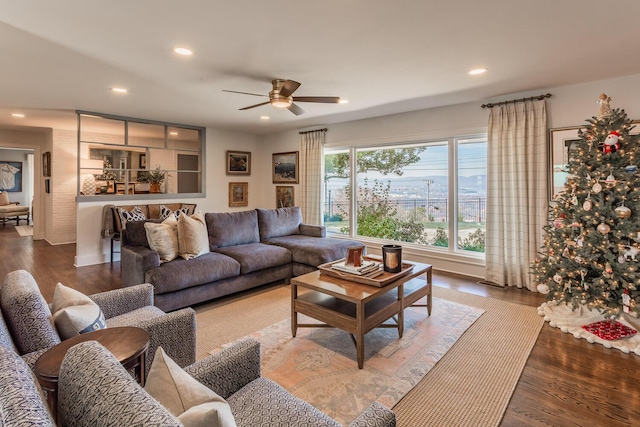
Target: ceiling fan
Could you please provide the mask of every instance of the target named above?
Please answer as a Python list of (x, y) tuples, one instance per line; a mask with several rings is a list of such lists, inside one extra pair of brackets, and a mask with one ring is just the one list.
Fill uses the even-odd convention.
[(264, 102), (239, 109), (246, 110), (268, 104), (272, 105), (279, 108), (286, 108), (294, 114), (299, 115), (304, 113), (304, 110), (292, 102), (336, 103), (340, 103), (340, 97), (306, 96), (296, 97), (291, 95), (299, 88), (301, 84), (295, 81), (291, 80), (276, 79), (272, 81), (273, 89), (266, 95), (251, 93), (228, 90), (222, 90), (226, 92), (243, 94), (255, 96), (268, 97), (269, 101)]

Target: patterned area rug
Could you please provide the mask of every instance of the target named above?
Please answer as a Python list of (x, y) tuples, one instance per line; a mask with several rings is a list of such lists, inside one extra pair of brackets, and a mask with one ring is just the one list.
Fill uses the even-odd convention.
[(21, 237), (33, 236), (33, 227), (31, 226), (15, 226), (15, 228), (18, 233)]
[[(376, 329), (365, 336), (365, 353), (364, 370), (357, 367), (355, 346), (349, 334), (340, 330), (331, 328), (298, 328), (297, 337), (292, 339), (289, 319), (279, 322), (250, 335), (261, 342), (262, 356), (262, 375), (275, 381), (297, 396), (307, 401), (343, 424), (348, 424), (375, 400), (391, 408), (422, 379), (484, 311), (479, 308), (471, 307), (446, 300), (434, 298), (432, 315), (427, 317), (425, 308), (410, 308), (405, 311), (405, 328), (403, 338), (399, 339), (396, 329)], [(301, 322), (307, 323), (313, 321), (303, 317)]]

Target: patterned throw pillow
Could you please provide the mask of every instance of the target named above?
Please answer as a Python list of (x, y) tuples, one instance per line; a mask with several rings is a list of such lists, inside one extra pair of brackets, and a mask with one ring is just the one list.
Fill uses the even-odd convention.
[(56, 286), (52, 303), (53, 321), (62, 339), (67, 339), (80, 334), (106, 328), (106, 320), (99, 306), (87, 296), (78, 291), (58, 283)]
[(189, 207), (187, 206), (181, 208), (175, 211), (173, 211), (164, 205), (160, 205), (160, 219), (167, 219), (171, 214), (175, 214), (176, 219), (177, 219), (183, 214), (189, 214)]
[(145, 220), (146, 218), (145, 214), (139, 206), (135, 206), (131, 211), (126, 211), (128, 210), (122, 208), (118, 208), (118, 214), (120, 218), (121, 226), (123, 230), (126, 226), (126, 221), (136, 221)]

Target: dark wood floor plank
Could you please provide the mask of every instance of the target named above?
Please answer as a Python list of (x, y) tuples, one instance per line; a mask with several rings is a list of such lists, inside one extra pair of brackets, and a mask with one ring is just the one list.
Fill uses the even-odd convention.
[[(588, 343), (584, 340), (575, 338), (545, 324), (530, 355), (501, 424), (506, 427), (592, 426), (625, 427), (640, 425), (640, 357)], [(74, 244), (53, 246), (43, 241), (33, 242), (30, 237), (20, 237), (10, 222), (6, 227), (0, 227), (0, 277), (13, 270), (20, 269), (28, 270), (36, 279), (46, 300), (51, 301), (56, 283), (60, 282), (88, 294), (119, 288), (121, 284), (119, 263), (97, 265), (77, 268), (73, 265), (76, 249)], [(459, 275), (441, 274), (434, 272), (434, 285), (480, 296), (499, 299), (529, 306), (539, 306), (544, 300), (543, 295), (516, 288), (502, 288), (480, 284), (474, 279)]]

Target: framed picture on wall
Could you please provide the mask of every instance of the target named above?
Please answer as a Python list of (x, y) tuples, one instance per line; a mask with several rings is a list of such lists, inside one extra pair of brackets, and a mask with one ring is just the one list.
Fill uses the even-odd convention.
[(48, 177), (52, 176), (51, 175), (51, 154), (50, 152), (46, 152), (44, 153), (43, 154), (43, 176)]
[(248, 206), (248, 182), (230, 182), (229, 185), (229, 207), (244, 207)]
[(147, 164), (146, 159), (146, 154), (140, 154), (139, 159), (139, 169), (146, 169)]
[(274, 153), (272, 161), (272, 169), (273, 183), (298, 183), (299, 179), (298, 174), (298, 163), (299, 151), (294, 152)]
[(550, 129), (549, 132), (549, 194), (550, 200), (555, 200), (557, 194), (564, 190), (564, 186), (567, 180), (568, 175), (569, 159), (573, 148), (575, 148), (575, 144), (581, 140), (577, 132), (582, 128), (577, 126), (575, 127), (569, 127)]
[(276, 207), (278, 208), (289, 207), (293, 207), (295, 202), (294, 199), (294, 186), (276, 186)]
[(251, 175), (251, 152), (233, 151), (227, 151), (226, 158), (226, 175)]
[(0, 161), (0, 190), (8, 192), (22, 192), (22, 162), (6, 161)]

